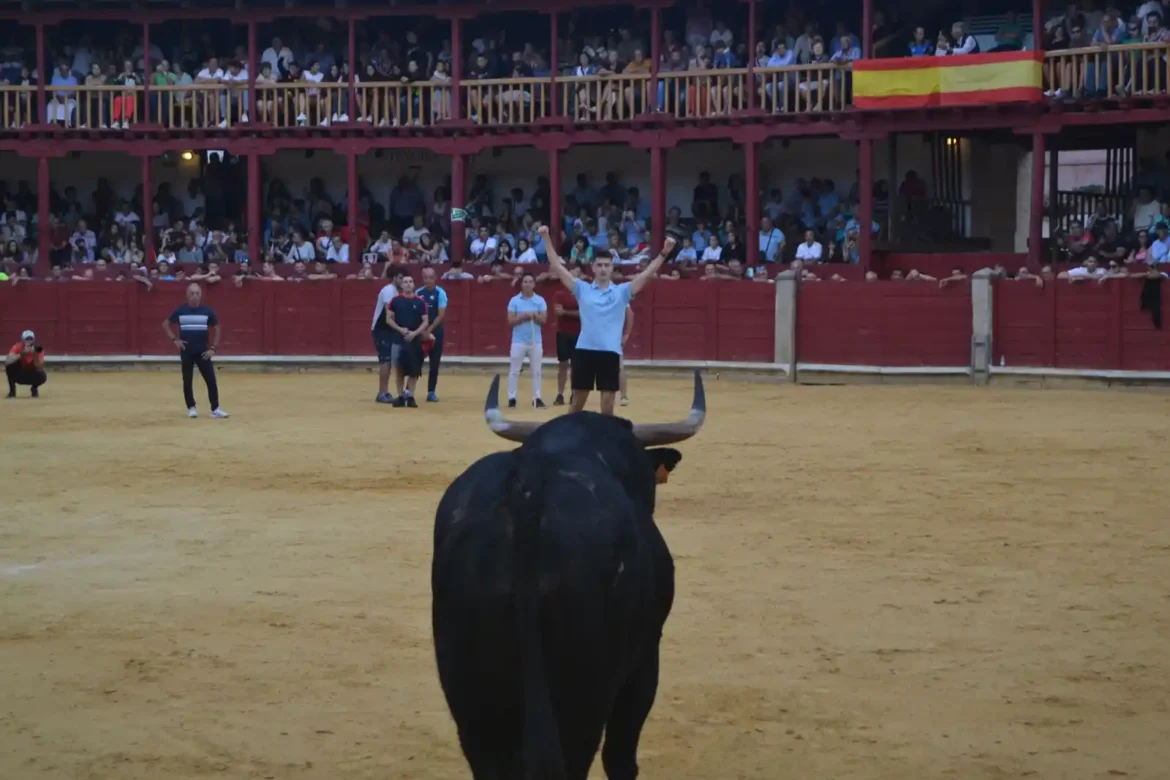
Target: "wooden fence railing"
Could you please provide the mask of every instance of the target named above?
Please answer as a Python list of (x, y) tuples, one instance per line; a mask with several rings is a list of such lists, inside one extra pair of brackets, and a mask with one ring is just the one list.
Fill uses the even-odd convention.
[[(150, 123), (173, 129), (229, 129), (251, 121), (278, 127), (318, 127), (340, 122), (362, 122), (381, 127), (427, 126), (454, 119), (452, 86), (446, 81), (357, 83), (352, 105), (347, 83), (256, 84), (256, 117), (248, 117), (249, 99), (247, 84), (192, 84), (150, 88), (114, 86), (46, 86), (46, 117), (39, 116), (36, 86), (0, 86), (0, 131), (11, 131), (49, 121), (66, 128), (93, 130), (129, 129), (145, 121), (145, 100), (150, 99)], [(626, 122), (646, 114), (666, 114), (683, 120), (728, 118), (752, 110), (785, 115), (841, 112), (852, 108), (851, 70), (847, 64), (827, 63), (755, 69), (754, 76), (746, 68), (660, 72), (656, 79), (644, 72), (605, 75), (466, 80), (461, 83), (464, 118), (482, 126), (524, 126), (550, 117), (586, 123)], [(1080, 100), (1161, 94), (1170, 89), (1170, 44), (1139, 44), (1046, 52), (1043, 69), (1045, 90), (1054, 96)]]

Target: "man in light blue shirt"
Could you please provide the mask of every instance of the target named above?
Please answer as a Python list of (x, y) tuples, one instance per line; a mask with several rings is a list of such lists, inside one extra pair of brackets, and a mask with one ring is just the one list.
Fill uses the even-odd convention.
[(508, 323), (513, 327), (510, 354), (510, 366), (508, 378), (508, 408), (515, 408), (520, 370), (526, 356), (529, 360), (532, 380), (533, 407), (545, 408), (541, 395), (541, 385), (543, 350), (541, 327), (546, 321), (548, 309), (545, 299), (535, 293), (535, 276), (531, 273), (524, 273), (521, 278), (521, 293), (513, 297), (509, 302), (507, 310)]
[(761, 217), (758, 244), (760, 261), (768, 263), (775, 263), (783, 249), (785, 241), (784, 234), (778, 229), (774, 227), (770, 217)]
[[(591, 391), (597, 389), (601, 394), (601, 414), (613, 415), (616, 397), (620, 384), (623, 332), (626, 321), (626, 310), (637, 293), (651, 281), (674, 249), (675, 239), (668, 236), (661, 251), (649, 265), (628, 283), (616, 284), (612, 283), (613, 259), (605, 250), (595, 253), (592, 266), (594, 281), (588, 282), (574, 277), (564, 265), (552, 242), (547, 241), (550, 269), (579, 302), (581, 329), (572, 361), (572, 410), (576, 412), (584, 409)], [(547, 239), (548, 228), (542, 225), (539, 230)]]

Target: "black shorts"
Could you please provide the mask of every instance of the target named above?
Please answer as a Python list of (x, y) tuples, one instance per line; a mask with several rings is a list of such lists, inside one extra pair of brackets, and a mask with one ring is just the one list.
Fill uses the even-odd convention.
[(589, 391), (595, 389), (604, 392), (617, 392), (619, 388), (619, 381), (621, 365), (621, 356), (616, 352), (582, 349), (577, 348), (573, 354), (571, 373), (571, 389), (576, 390)]
[(564, 363), (572, 360), (578, 338), (578, 334), (569, 334), (558, 332), (556, 334), (556, 354), (558, 362)]
[(379, 363), (389, 363), (393, 364), (393, 348), (394, 344), (391, 331), (387, 330), (375, 329), (372, 332), (372, 336), (376, 349)]
[(416, 378), (421, 376), (423, 363), (425, 358), (420, 340), (416, 338), (414, 341), (395, 344), (393, 350), (394, 360), (393, 364), (401, 368), (404, 376)]

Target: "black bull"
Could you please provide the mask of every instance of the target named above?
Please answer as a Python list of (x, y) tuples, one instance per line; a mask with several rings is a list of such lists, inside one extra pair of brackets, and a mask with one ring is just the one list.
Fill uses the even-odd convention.
[(498, 407), (498, 375), (493, 382), (484, 411), (489, 425), (499, 436), (522, 443), (518, 449), (482, 457), (457, 478), (444, 494), (436, 513), (432, 576), (434, 637), (441, 684), (458, 729), (461, 745), (475, 780), (585, 780), (605, 732), (602, 761), (609, 780), (633, 780), (637, 775), (636, 751), (641, 731), (657, 693), (660, 635), (673, 603), (674, 561), (653, 519), (656, 487), (682, 459), (678, 450), (647, 446), (681, 441), (697, 433), (705, 415), (705, 396), (698, 372), (690, 417), (683, 423), (644, 425), (583, 411), (539, 424), (506, 421)]

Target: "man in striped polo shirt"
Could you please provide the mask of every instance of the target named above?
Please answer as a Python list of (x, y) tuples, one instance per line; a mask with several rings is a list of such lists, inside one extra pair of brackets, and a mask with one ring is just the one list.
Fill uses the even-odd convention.
[[(186, 293), (186, 303), (179, 306), (161, 325), (169, 340), (179, 349), (182, 369), (184, 398), (188, 408), (188, 418), (198, 417), (192, 383), (194, 367), (198, 367), (207, 387), (212, 417), (220, 419), (229, 417), (228, 413), (220, 407), (218, 390), (213, 361), (221, 335), (221, 329), (216, 315), (210, 307), (202, 305), (202, 288), (197, 284), (193, 283), (188, 286)], [(173, 331), (171, 325), (179, 325), (178, 336)], [(213, 339), (209, 344), (209, 332), (214, 329)]]

